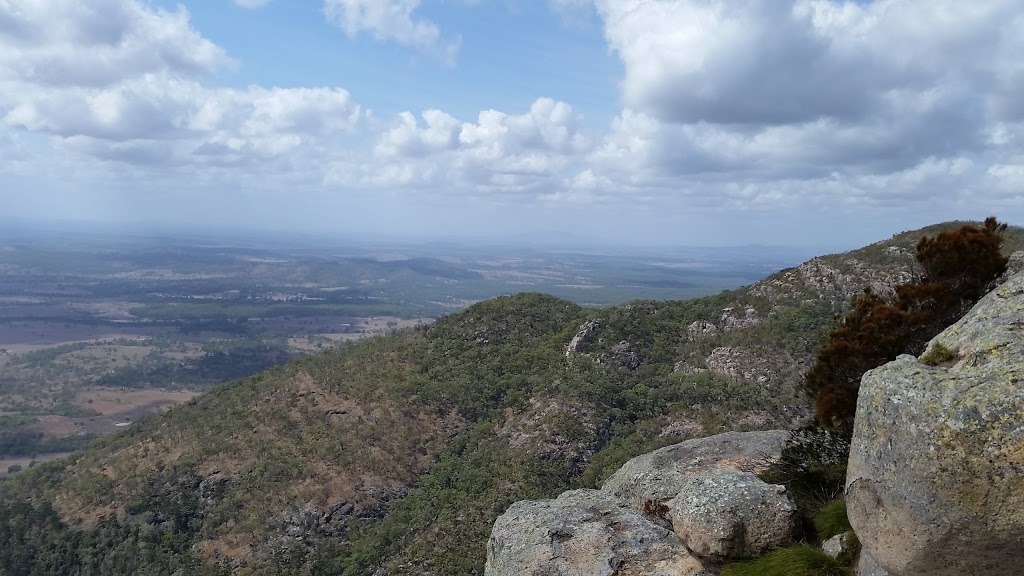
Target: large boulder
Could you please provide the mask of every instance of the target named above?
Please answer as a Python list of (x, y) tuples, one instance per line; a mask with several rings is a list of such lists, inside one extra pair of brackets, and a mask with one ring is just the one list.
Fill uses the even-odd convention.
[(789, 432), (784, 430), (750, 432), (729, 432), (704, 438), (693, 439), (633, 458), (625, 464), (604, 483), (602, 489), (614, 494), (635, 509), (642, 510), (648, 501), (662, 502), (675, 498), (684, 482), (688, 477), (708, 469), (727, 467), (735, 469), (756, 472), (778, 459)]
[(693, 576), (704, 573), (702, 564), (688, 552), (675, 535), (636, 512), (623, 507), (614, 496), (600, 490), (574, 490), (562, 494), (557, 499), (515, 502), (495, 523), (487, 547), (486, 576)]
[(602, 489), (619, 497), (623, 503), (638, 511), (663, 517), (681, 540), (694, 554), (714, 562), (756, 555), (790, 542), (797, 526), (797, 510), (783, 487), (766, 483), (753, 474), (778, 458), (789, 433), (781, 431), (733, 432), (683, 442), (632, 459), (606, 481)]
[(754, 556), (790, 543), (798, 523), (798, 510), (787, 494), (784, 486), (768, 484), (749, 472), (724, 467), (709, 469), (686, 478), (681, 485), (677, 496), (665, 504), (672, 529), (686, 546), (697, 556), (717, 561)]
[(942, 364), (930, 367), (907, 355), (865, 374), (861, 385), (846, 486), (849, 518), (867, 554), (895, 576), (985, 574), (1018, 574), (1024, 564), (1024, 276), (1018, 274), (987, 296), (961, 320), (934, 339), (923, 357)]

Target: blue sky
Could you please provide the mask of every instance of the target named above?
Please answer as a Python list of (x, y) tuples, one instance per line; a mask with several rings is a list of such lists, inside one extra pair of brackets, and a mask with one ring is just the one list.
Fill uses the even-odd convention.
[(573, 238), (597, 244), (786, 244), (851, 247), (936, 221), (994, 216), (1024, 225), (1024, 6), (1020, 2), (760, 0), (202, 0), (0, 0), (0, 220), (51, 220), (311, 232), (373, 238)]

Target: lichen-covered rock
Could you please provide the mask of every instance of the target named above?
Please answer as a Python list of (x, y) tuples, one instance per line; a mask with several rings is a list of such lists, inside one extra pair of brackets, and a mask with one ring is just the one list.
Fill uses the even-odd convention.
[(784, 430), (750, 432), (729, 432), (709, 437), (690, 440), (663, 448), (631, 459), (605, 482), (602, 489), (618, 496), (623, 502), (637, 510), (642, 510), (647, 501), (663, 502), (676, 497), (686, 477), (714, 467), (726, 467), (755, 472), (762, 470), (778, 458), (789, 433)]
[(557, 499), (515, 502), (495, 523), (488, 543), (485, 576), (694, 576), (704, 573), (702, 564), (688, 552), (675, 535), (633, 511), (624, 507), (610, 494), (596, 490), (574, 490), (562, 494)]
[(767, 484), (751, 473), (729, 468), (712, 468), (688, 477), (680, 485), (678, 495), (666, 503), (673, 530), (684, 544), (697, 556), (717, 561), (758, 555), (791, 542), (798, 521), (797, 509), (787, 494), (784, 486)]
[(908, 355), (865, 374), (861, 386), (847, 479), (847, 501), (850, 520), (867, 553), (894, 575), (1017, 574), (1024, 565), (1024, 276), (1017, 275), (988, 295), (960, 321), (931, 341), (929, 351), (942, 347), (955, 353), (955, 365), (927, 366)]

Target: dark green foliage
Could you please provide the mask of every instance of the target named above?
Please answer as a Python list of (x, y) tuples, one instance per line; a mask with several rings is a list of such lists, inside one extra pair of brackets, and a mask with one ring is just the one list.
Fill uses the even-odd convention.
[(844, 500), (837, 500), (826, 505), (819, 510), (814, 520), (814, 524), (819, 538), (823, 541), (839, 534), (843, 534), (852, 530), (847, 514), (847, 508)]
[(989, 217), (982, 226), (964, 225), (955, 230), (941, 232), (935, 238), (925, 236), (918, 242), (916, 258), (925, 271), (921, 281), (895, 287), (895, 297), (888, 299), (869, 291), (853, 299), (850, 312), (830, 335), (805, 379), (805, 389), (815, 400), (815, 414), (824, 427), (851, 435), (861, 377), (865, 372), (905, 353), (920, 355), (928, 341), (962, 316), (1006, 270), (1008, 259), (1001, 254), (1000, 247), (1006, 226)]
[(843, 576), (847, 574), (845, 569), (840, 562), (830, 557), (819, 549), (805, 544), (801, 544), (790, 547), (779, 549), (759, 558), (746, 562), (729, 564), (723, 567), (720, 576)]
[(824, 505), (842, 494), (845, 480), (850, 444), (848, 438), (843, 435), (827, 430), (813, 422), (792, 432), (783, 448), (780, 459), (759, 476), (767, 482), (785, 485), (800, 510), (811, 516)]

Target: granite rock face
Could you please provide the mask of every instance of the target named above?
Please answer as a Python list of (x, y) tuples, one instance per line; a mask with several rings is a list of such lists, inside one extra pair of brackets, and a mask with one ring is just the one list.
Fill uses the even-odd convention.
[(709, 437), (690, 440), (670, 446), (633, 458), (626, 463), (604, 483), (601, 489), (613, 493), (634, 509), (641, 510), (647, 501), (663, 502), (675, 498), (687, 477), (710, 468), (728, 467), (738, 470), (757, 472), (778, 458), (789, 432), (782, 430), (751, 432), (730, 432)]
[(616, 495), (627, 505), (639, 511), (662, 510), (662, 515), (682, 542), (696, 555), (713, 562), (756, 555), (790, 542), (797, 526), (797, 510), (783, 487), (765, 483), (754, 475), (779, 457), (789, 432), (787, 431), (732, 432), (691, 440), (639, 456), (629, 461), (606, 481), (602, 489)]
[(724, 467), (709, 469), (690, 476), (681, 485), (677, 496), (666, 503), (673, 530), (684, 544), (697, 556), (717, 561), (754, 556), (790, 543), (798, 524), (798, 512), (783, 486), (768, 484), (749, 472)]
[(849, 518), (868, 555), (894, 576), (1021, 573), (1024, 562), (1024, 275), (1018, 274), (981, 300), (970, 313), (931, 341), (926, 356), (952, 359), (938, 366), (926, 365), (907, 355), (865, 374), (861, 384), (846, 487)]
[(632, 459), (607, 481), (601, 490), (573, 490), (551, 500), (515, 502), (495, 523), (488, 544), (486, 576), (650, 575), (683, 576), (715, 574), (713, 564), (731, 558), (748, 556), (791, 541), (796, 521), (796, 510), (781, 486), (768, 485), (753, 474), (778, 458), (788, 434), (785, 430), (725, 434), (684, 442)]
[(702, 563), (692, 556), (672, 533), (632, 510), (624, 508), (614, 496), (602, 491), (585, 489), (565, 492), (556, 499), (516, 502), (495, 522), (488, 545), (485, 573), (490, 576), (521, 576), (525, 575), (562, 576), (693, 576), (705, 574)]
[(856, 569), (856, 576), (893, 576), (883, 568), (871, 557), (869, 553), (862, 551), (859, 558)]

